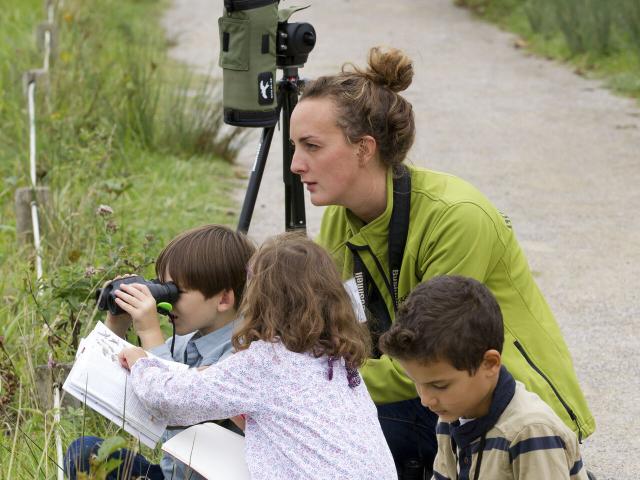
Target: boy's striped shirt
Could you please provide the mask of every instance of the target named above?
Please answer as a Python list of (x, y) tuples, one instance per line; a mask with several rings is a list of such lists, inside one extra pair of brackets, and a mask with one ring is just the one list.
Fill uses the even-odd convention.
[[(587, 480), (586, 469), (583, 465), (576, 436), (536, 394), (527, 391), (520, 382), (516, 382), (516, 388), (511, 400), (502, 408), (495, 424), (484, 431), (484, 441), (476, 428), (469, 436), (470, 428), (460, 428), (459, 422), (450, 423), (440, 422), (437, 427), (438, 450), (434, 465), (434, 479), (439, 480), (476, 480), (479, 446), (484, 443), (478, 478), (495, 480), (510, 479), (558, 479)], [(500, 401), (500, 395), (494, 395), (493, 411), (497, 413), (495, 403)]]

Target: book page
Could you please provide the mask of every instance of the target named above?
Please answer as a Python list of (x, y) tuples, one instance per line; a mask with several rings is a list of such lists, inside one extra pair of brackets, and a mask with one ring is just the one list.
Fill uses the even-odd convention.
[(159, 425), (158, 431), (152, 432), (147, 428), (141, 428), (141, 425), (132, 423), (129, 417), (123, 420), (122, 415), (118, 412), (114, 412), (103, 404), (90, 395), (85, 396), (85, 392), (71, 386), (67, 386), (67, 392), (86, 404), (90, 408), (99, 413), (112, 422), (122, 428), (128, 433), (150, 448), (154, 448), (156, 444), (160, 441), (164, 426), (163, 424)]
[(176, 435), (163, 444), (162, 450), (177, 459), (208, 479), (225, 480), (249, 480), (250, 476), (245, 457), (245, 438), (214, 423), (205, 423), (190, 427)]
[(137, 437), (139, 432), (145, 436), (154, 438), (154, 444), (158, 442), (167, 424), (158, 420), (148, 413), (135, 395), (129, 382), (129, 373), (119, 365), (115, 365), (111, 358), (107, 358), (100, 352), (93, 350), (87, 350), (75, 363), (63, 387), (67, 391), (75, 397), (84, 402), (99, 413), (113, 421), (119, 426), (123, 426), (123, 420), (135, 429), (134, 433), (125, 428), (130, 433)]
[[(166, 428), (166, 423), (157, 419), (147, 411), (134, 393), (129, 381), (130, 373), (119, 364), (118, 355), (121, 350), (132, 345), (116, 335), (99, 321), (94, 329), (80, 344), (74, 365), (65, 382), (63, 389), (137, 438), (144, 444), (153, 448)], [(171, 369), (183, 370), (189, 367), (184, 364), (164, 360), (147, 353), (151, 357), (159, 360)]]

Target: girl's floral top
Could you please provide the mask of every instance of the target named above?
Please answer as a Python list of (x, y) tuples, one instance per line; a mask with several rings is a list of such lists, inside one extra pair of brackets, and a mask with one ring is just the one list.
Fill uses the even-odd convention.
[(224, 419), (242, 414), (246, 415), (246, 460), (253, 479), (372, 479), (381, 480), (397, 478), (394, 462), (379, 424), (376, 408), (363, 382), (354, 381), (354, 371), (347, 372), (343, 361), (326, 357), (314, 358), (311, 354), (290, 352), (280, 343), (254, 341), (249, 347), (204, 370), (170, 371), (158, 361), (147, 358), (140, 359), (132, 369), (132, 382), (135, 393), (149, 410), (172, 425), (191, 425), (208, 420)]

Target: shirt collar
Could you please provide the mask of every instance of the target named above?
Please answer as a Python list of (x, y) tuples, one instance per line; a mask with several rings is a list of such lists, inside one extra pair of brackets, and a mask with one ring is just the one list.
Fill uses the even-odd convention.
[[(393, 210), (393, 169), (389, 168), (387, 171), (386, 184), (386, 191), (387, 201), (385, 210), (382, 214), (367, 224), (366, 224), (352, 212), (346, 208), (346, 216), (349, 227), (354, 235), (362, 234), (368, 237), (377, 235), (386, 240), (389, 221)], [(357, 239), (352, 238), (349, 242), (356, 243), (360, 243)], [(362, 243), (367, 243), (364, 239)]]
[[(202, 337), (198, 332), (188, 341), (193, 341), (193, 342), (201, 357), (204, 359), (216, 361), (225, 353), (231, 349), (231, 337), (237, 321), (237, 319), (220, 328)], [(221, 348), (221, 346), (227, 347), (229, 348)]]
[(356, 233), (363, 229), (366, 230), (375, 230), (379, 229), (378, 225), (387, 226), (391, 217), (391, 213), (393, 210), (393, 169), (389, 168), (387, 171), (387, 186), (386, 190), (387, 198), (387, 205), (381, 214), (366, 224), (351, 211), (352, 210), (347, 209), (347, 220), (352, 231)]
[(492, 396), (492, 400), (488, 414), (463, 425), (457, 420), (450, 424), (450, 433), (458, 448), (464, 448), (476, 439), (487, 433), (496, 423), (514, 396), (516, 384), (514, 378), (503, 365), (500, 371), (498, 382)]

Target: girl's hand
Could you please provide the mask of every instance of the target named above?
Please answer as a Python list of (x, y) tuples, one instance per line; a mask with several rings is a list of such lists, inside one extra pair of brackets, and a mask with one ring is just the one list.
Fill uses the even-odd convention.
[(230, 420), (239, 428), (243, 431), (245, 431), (246, 424), (246, 420), (244, 415), (239, 415), (237, 416), (231, 417)]
[(146, 352), (142, 348), (138, 347), (129, 347), (124, 349), (118, 354), (118, 358), (122, 367), (130, 371), (134, 364), (141, 358), (146, 358), (147, 356)]
[(135, 332), (139, 336), (144, 348), (149, 349), (155, 347), (164, 343), (164, 338), (161, 331), (157, 312), (157, 308), (155, 299), (151, 294), (147, 286), (142, 284), (135, 283), (131, 284), (122, 284), (115, 292), (116, 300), (116, 304), (132, 317)]

